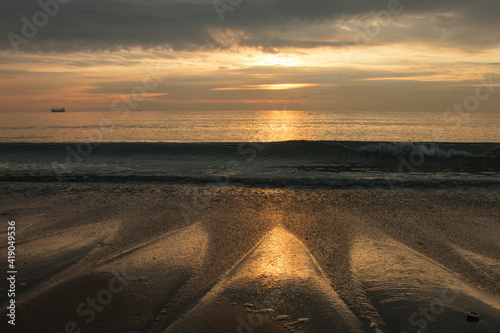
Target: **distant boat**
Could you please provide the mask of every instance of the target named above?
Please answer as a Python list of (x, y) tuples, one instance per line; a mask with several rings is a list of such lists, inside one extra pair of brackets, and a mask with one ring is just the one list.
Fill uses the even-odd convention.
[(65, 112), (65, 108), (53, 108), (52, 107), (51, 112)]

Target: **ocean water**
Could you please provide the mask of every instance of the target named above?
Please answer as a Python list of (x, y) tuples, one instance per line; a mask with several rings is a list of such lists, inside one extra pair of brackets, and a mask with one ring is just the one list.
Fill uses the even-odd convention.
[(427, 142), (500, 142), (500, 113), (472, 113), (454, 114), (446, 112), (433, 113), (425, 112), (327, 112), (272, 110), (236, 112), (232, 111), (202, 112), (131, 111), (127, 113), (101, 112), (29, 113), (0, 113), (0, 142), (163, 142), (262, 142), (300, 140), (315, 141), (352, 141)]
[(368, 186), (433, 186), (472, 184), (479, 186), (498, 186), (500, 182), (500, 118), (498, 114), (470, 114), (459, 119), (442, 114), (429, 113), (317, 112), (275, 110), (254, 112), (133, 112), (126, 114), (117, 114), (110, 112), (88, 112), (1, 114), (0, 163), (0, 181), (103, 181), (114, 182), (135, 181), (205, 183), (221, 185), (232, 183), (273, 186), (279, 185)]

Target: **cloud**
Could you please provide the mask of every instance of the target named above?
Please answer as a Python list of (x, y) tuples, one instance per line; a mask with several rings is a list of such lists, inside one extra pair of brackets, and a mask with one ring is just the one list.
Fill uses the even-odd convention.
[[(33, 23), (33, 16), (42, 9), (36, 1), (28, 0), (4, 1), (0, 15), (0, 30), (4, 37), (0, 42), (0, 50), (13, 49), (8, 37), (15, 34), (26, 39), (27, 43), (19, 43), (19, 49), (26, 52), (41, 53), (55, 52), (64, 53), (101, 50), (112, 51), (124, 49), (141, 48), (146, 50), (169, 49), (180, 51), (235, 50), (246, 46), (272, 53), (284, 48), (308, 49), (318, 47), (345, 47), (355, 43), (356, 34), (365, 30), (374, 19), (373, 14), (387, 9), (389, 2), (398, 0), (361, 0), (355, 1), (335, 0), (331, 1), (317, 0), (244, 0), (231, 11), (225, 12), (223, 23), (219, 18), (211, 0), (178, 0), (172, 1), (150, 0), (73, 0), (64, 5), (59, 5), (56, 16), (48, 18), (48, 23), (40, 28), (34, 37), (28, 38), (22, 34), (23, 16)], [(470, 51), (494, 48), (500, 46), (500, 2), (493, 0), (466, 1), (462, 0), (421, 0), (412, 2), (402, 1), (400, 13), (392, 15), (390, 24), (384, 26), (382, 32), (365, 41), (367, 45), (417, 42), (464, 49)], [(40, 0), (44, 3), (55, 3), (56, 0)]]

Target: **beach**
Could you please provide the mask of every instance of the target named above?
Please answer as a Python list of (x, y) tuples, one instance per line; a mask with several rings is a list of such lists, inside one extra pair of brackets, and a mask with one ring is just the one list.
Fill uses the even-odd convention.
[(93, 1), (21, 0), (2, 2), (0, 55), (0, 328), (2, 333), (500, 333), (500, 1), (347, 1), (177, 0), (173, 1), (107, 0)]
[[(229, 185), (216, 187), (189, 184), (84, 182), (1, 182), (1, 214), (4, 220), (16, 222), (16, 279), (15, 328), (2, 320), (1, 331), (9, 332), (83, 332), (425, 332), (495, 332), (500, 325), (500, 207), (498, 186), (481, 187), (467, 186), (404, 189), (370, 188), (285, 187)], [(6, 316), (8, 300), (5, 296), (7, 282), (2, 280), (2, 318)], [(467, 319), (467, 312), (477, 312), (480, 316), (478, 323)], [(7, 262), (7, 247), (2, 245), (1, 261)]]

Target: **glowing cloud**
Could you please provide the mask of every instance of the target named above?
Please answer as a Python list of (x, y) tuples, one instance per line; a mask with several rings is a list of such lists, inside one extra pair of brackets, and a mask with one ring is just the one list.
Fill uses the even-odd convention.
[(281, 90), (294, 89), (308, 87), (312, 86), (316, 86), (317, 84), (304, 83), (302, 84), (293, 84), (289, 83), (291, 84), (271, 84), (249, 85), (244, 85), (236, 87), (226, 87), (209, 89), (212, 90), (218, 91), (231, 90)]

